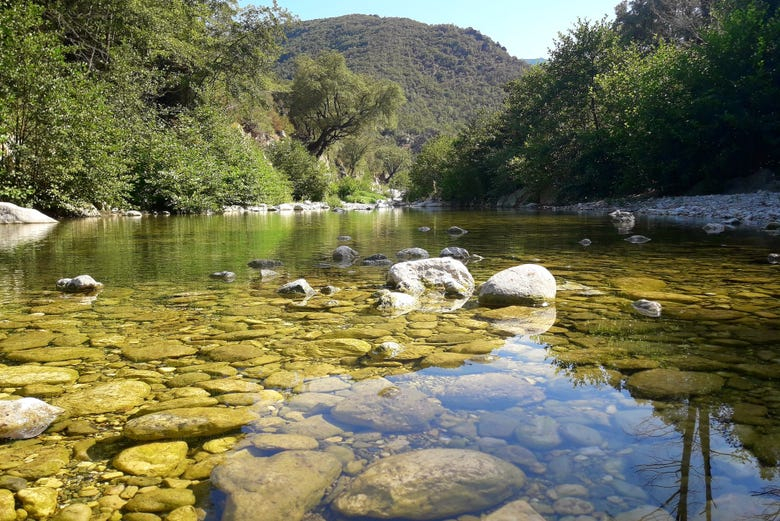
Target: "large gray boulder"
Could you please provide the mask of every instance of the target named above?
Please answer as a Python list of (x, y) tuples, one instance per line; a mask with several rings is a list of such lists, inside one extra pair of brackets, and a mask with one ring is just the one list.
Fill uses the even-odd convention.
[(369, 466), (336, 497), (332, 505), (338, 512), (349, 517), (365, 517), (385, 519), (433, 520), (453, 517), (491, 507), (504, 501), (525, 484), (525, 476), (521, 470), (506, 461), (478, 451), (457, 449), (426, 449), (383, 458)]
[(5, 202), (0, 202), (0, 224), (22, 224), (45, 223), (56, 223), (56, 220), (43, 214), (37, 210), (28, 208), (20, 207), (14, 204)]
[(393, 291), (380, 293), (377, 306), (380, 310), (396, 314), (401, 314), (416, 309), (432, 312), (452, 311), (463, 306), (474, 292), (474, 279), (463, 263), (452, 258), (445, 257), (414, 260), (397, 263), (388, 270), (387, 281)]
[(59, 279), (56, 283), (56, 287), (61, 291), (68, 293), (91, 293), (99, 291), (103, 288), (103, 284), (97, 281), (89, 275), (80, 275), (72, 278), (65, 278)]
[(554, 277), (545, 267), (534, 264), (524, 264), (506, 269), (490, 277), (479, 289), (479, 303), (484, 306), (495, 307), (518, 305), (532, 306), (545, 304), (556, 298), (556, 282)]
[(20, 399), (10, 400), (0, 400), (0, 438), (23, 439), (35, 437), (45, 430), (65, 409), (53, 406), (41, 400), (30, 397), (25, 397)]
[(227, 501), (221, 520), (226, 521), (301, 521), (307, 512), (318, 504), (326, 491), (340, 474), (342, 469), (341, 464), (335, 456), (325, 452), (302, 450), (293, 450), (282, 452), (270, 457), (257, 457), (245, 449), (231, 455), (211, 473), (211, 479), (215, 486), (227, 495)]

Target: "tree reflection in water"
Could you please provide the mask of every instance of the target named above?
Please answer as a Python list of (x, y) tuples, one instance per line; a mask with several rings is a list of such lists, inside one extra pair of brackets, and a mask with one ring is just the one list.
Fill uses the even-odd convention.
[[(661, 427), (655, 422), (647, 422), (644, 429), (640, 427), (632, 434), (643, 439), (658, 438), (670, 440), (679, 436), (681, 451), (669, 451), (662, 455), (656, 454), (655, 462), (637, 465), (637, 472), (649, 477), (648, 485), (656, 489), (670, 489), (671, 493), (660, 505), (674, 514), (676, 521), (717, 521), (726, 519), (716, 511), (728, 505), (718, 505), (713, 496), (712, 486), (713, 482), (712, 457), (719, 454), (711, 448), (712, 405), (691, 399), (676, 405), (663, 402), (653, 402), (655, 416), (663, 420), (665, 426)], [(768, 498), (761, 513), (746, 513), (739, 519), (762, 521), (777, 521), (780, 517), (780, 489), (768, 488), (751, 494)], [(750, 459), (747, 454), (728, 453), (723, 455), (732, 458)], [(679, 460), (668, 458), (672, 454), (679, 455)], [(700, 461), (696, 459), (697, 450), (700, 455)], [(674, 430), (679, 434), (672, 437)], [(697, 500), (696, 494), (703, 495)]]

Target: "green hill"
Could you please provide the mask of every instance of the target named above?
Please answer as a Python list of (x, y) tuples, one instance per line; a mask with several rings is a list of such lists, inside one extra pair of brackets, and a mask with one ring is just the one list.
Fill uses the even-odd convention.
[(404, 18), (386, 18), (373, 15), (349, 15), (301, 22), (287, 31), (288, 39), (279, 62), (279, 74), (288, 79), (293, 73), (293, 59), (300, 54), (315, 56), (322, 50), (336, 50), (344, 55), (352, 71), (394, 81), (402, 85), (407, 101), (399, 116), (398, 134), (416, 141), (444, 131), (454, 131), (483, 109), (492, 110), (500, 107), (504, 96), (502, 85), (522, 74), (529, 65), (510, 55), (501, 45), (472, 28), (463, 29), (452, 25), (430, 25)]

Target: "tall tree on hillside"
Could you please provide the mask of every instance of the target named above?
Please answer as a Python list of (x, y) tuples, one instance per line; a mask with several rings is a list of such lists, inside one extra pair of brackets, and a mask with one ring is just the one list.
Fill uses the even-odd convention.
[(288, 116), (295, 128), (295, 137), (304, 142), (309, 152), (319, 157), (332, 145), (342, 139), (359, 133), (370, 126), (383, 123), (391, 124), (397, 110), (405, 100), (400, 85), (389, 81), (377, 80), (354, 73), (347, 68), (345, 60), (341, 54), (332, 51), (322, 53), (315, 60), (303, 55), (296, 63), (296, 72), (289, 92), (283, 97), (288, 110)]

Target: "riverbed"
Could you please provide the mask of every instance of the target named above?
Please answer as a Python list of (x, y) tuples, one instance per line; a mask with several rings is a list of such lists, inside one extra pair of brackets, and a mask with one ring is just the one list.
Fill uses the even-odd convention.
[[(390, 209), (366, 212), (295, 212), (213, 216), (92, 219), (0, 229), (0, 386), (6, 398), (31, 395), (66, 410), (41, 436), (0, 443), (0, 487), (13, 492), (15, 507), (33, 512), (30, 489), (54, 491), (57, 509), (79, 510), (90, 519), (129, 519), (139, 513), (164, 519), (296, 519), (338, 521), (367, 518), (501, 520), (501, 509), (524, 508), (549, 521), (669, 519), (771, 519), (780, 512), (780, 350), (780, 265), (768, 263), (768, 254), (780, 251), (779, 237), (753, 227), (706, 234), (700, 223), (638, 216), (630, 229), (604, 215)], [(385, 287), (387, 266), (363, 265), (364, 258), (381, 253), (393, 261), (402, 248), (422, 247), (434, 257), (452, 245), (471, 252), (467, 267), (478, 285), (507, 267), (530, 263), (544, 265), (557, 279), (557, 298), (546, 307), (505, 310), (485, 309), (473, 298), (452, 312), (382, 313), (376, 309), (377, 291)], [(383, 513), (349, 503), (371, 471), (410, 455), (442, 478), (404, 475), (424, 494), (382, 506)], [(479, 466), (510, 464), (510, 486), (491, 486), (471, 503), (459, 504), (458, 476), (446, 472), (447, 458), (476, 457)], [(105, 285), (94, 295), (63, 294), (55, 288), (56, 280), (87, 273)], [(303, 277), (317, 293), (308, 297), (277, 293), (282, 284)], [(661, 317), (644, 317), (631, 304), (642, 298), (661, 303)], [(317, 482), (306, 490), (268, 485), (277, 475), (298, 476), (297, 482)], [(334, 262), (331, 252), (344, 244), (361, 254), (352, 264)], [(255, 258), (280, 262), (264, 271), (246, 265)], [(148, 452), (166, 455), (167, 465), (150, 467)], [(234, 272), (235, 280), (209, 277), (220, 270)], [(650, 240), (639, 243), (625, 240), (636, 234)], [(408, 500), (411, 510), (391, 510)], [(468, 233), (447, 233), (455, 225)]]

